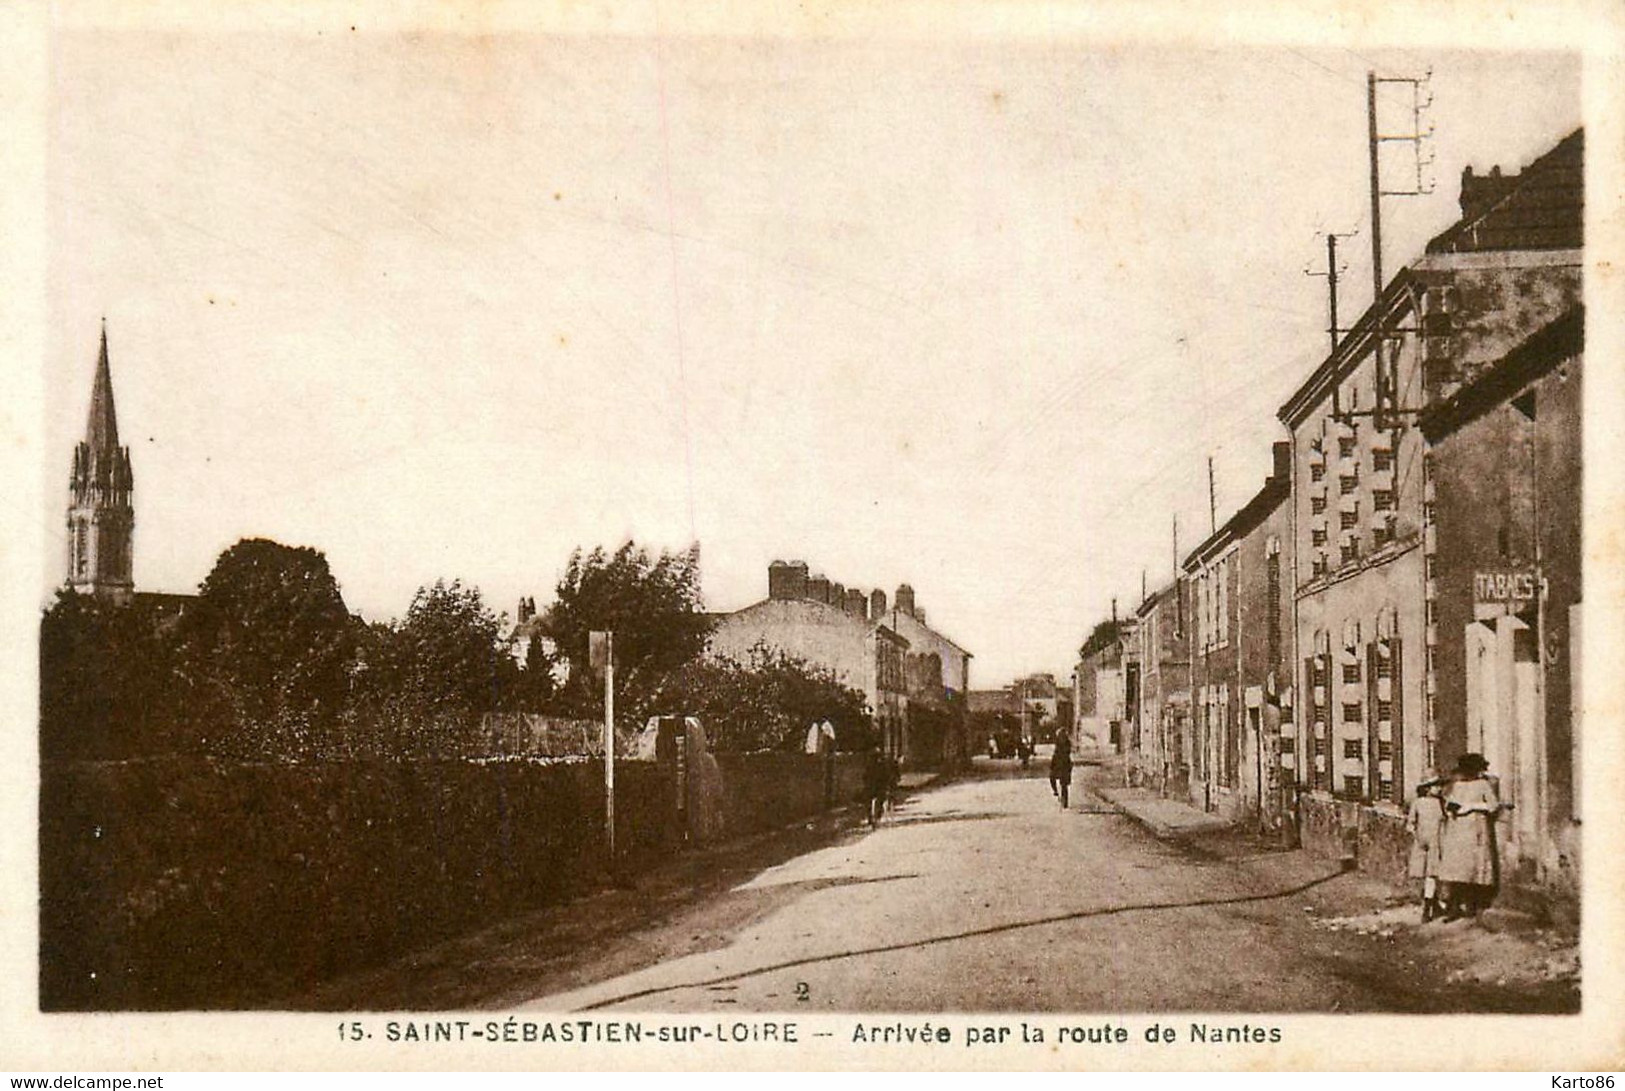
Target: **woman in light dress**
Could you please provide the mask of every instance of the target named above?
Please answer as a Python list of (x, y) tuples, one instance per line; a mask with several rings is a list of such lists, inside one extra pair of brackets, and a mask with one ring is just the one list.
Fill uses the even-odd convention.
[(1439, 835), (1438, 878), (1447, 921), (1478, 913), (1489, 905), (1499, 885), (1499, 868), (1495, 824), (1502, 807), (1495, 781), (1485, 774), (1489, 764), (1480, 753), (1466, 753), (1458, 760), (1455, 772), (1444, 795), (1444, 816)]

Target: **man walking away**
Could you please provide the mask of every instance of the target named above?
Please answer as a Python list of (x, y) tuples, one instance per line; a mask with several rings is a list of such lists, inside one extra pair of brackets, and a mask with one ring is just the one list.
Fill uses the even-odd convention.
[(889, 794), (891, 780), (890, 761), (884, 753), (880, 744), (876, 743), (870, 750), (865, 767), (865, 781), (864, 781), (868, 820), (872, 829), (877, 825)]
[(1056, 735), (1050, 766), (1050, 783), (1053, 793), (1060, 801), (1061, 808), (1064, 812), (1069, 807), (1069, 789), (1072, 771), (1071, 739), (1069, 733), (1061, 732)]

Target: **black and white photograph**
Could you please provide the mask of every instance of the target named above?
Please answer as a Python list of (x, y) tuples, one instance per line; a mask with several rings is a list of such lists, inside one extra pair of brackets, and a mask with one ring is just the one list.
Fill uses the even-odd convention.
[[(1618, 1002), (1621, 538), (1618, 351), (1619, 13), (1577, 2), (1500, 16), (1281, 3), (1203, 14), (1104, 3), (680, 6), (624, 5), (41, 5), (34, 26), (38, 203), (12, 263), (33, 271), (34, 333), (14, 338), (13, 681), (6, 1006), (20, 1019), (6, 1066), (122, 1056), (126, 1067), (576, 1067), (591, 1049), (607, 1067), (896, 1067), (939, 1032), (962, 1067), (1153, 1067), (1159, 1025), (1185, 1068), (1496, 1067), (1625, 1063)], [(115, 1044), (158, 1012), (178, 1043)]]

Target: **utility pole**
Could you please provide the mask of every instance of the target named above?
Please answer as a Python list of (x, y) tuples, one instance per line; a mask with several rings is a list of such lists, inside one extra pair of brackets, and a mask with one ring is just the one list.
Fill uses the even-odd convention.
[[(1376, 319), (1375, 358), (1375, 401), (1372, 424), (1379, 430), (1392, 426), (1398, 417), (1392, 413), (1395, 394), (1380, 303), (1384, 289), (1381, 234), (1381, 198), (1385, 196), (1418, 196), (1433, 192), (1433, 184), (1423, 169), (1432, 164), (1432, 155), (1423, 156), (1423, 144), (1434, 134), (1431, 124), (1424, 130), (1421, 117), (1432, 101), (1431, 91), (1423, 93), (1431, 78), (1431, 69), (1423, 77), (1379, 77), (1373, 70), (1368, 72), (1367, 90), (1369, 175), (1372, 237), (1373, 294), (1373, 312)], [(1377, 117), (1378, 93), (1380, 85), (1408, 85), (1412, 93), (1412, 124), (1408, 133), (1380, 134)], [(1414, 149), (1415, 181), (1410, 188), (1384, 190), (1381, 181), (1381, 145), (1388, 142), (1409, 143)]]
[(1324, 272), (1305, 267), (1304, 272), (1306, 276), (1326, 278), (1328, 286), (1328, 319), (1329, 351), (1335, 354), (1342, 331), (1338, 319), (1338, 290), (1339, 278), (1346, 269), (1345, 265), (1340, 265), (1337, 253), (1339, 239), (1348, 239), (1358, 234), (1358, 230), (1346, 232), (1326, 232), (1327, 245), (1326, 266)]
[(1211, 454), (1207, 460), (1210, 507), (1210, 534), (1216, 533), (1216, 494), (1214, 472), (1214, 463)]

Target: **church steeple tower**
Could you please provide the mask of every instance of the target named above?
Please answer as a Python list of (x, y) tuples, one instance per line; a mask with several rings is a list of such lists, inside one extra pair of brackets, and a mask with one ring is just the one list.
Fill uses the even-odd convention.
[(68, 583), (74, 590), (123, 603), (132, 598), (133, 479), (128, 448), (120, 447), (104, 319), (85, 438), (75, 449), (70, 484), (70, 503), (68, 511)]

